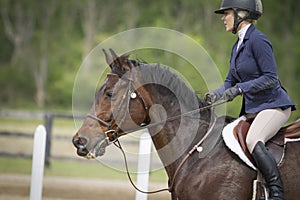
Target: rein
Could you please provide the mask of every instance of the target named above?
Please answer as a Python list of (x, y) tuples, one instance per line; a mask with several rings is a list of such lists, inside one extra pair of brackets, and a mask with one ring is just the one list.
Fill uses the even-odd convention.
[[(176, 169), (176, 170), (171, 180), (170, 185), (168, 188), (152, 191), (144, 191), (138, 188), (133, 181), (129, 172), (127, 158), (125, 152), (122, 147), (117, 135), (116, 134), (116, 139), (113, 141), (109, 141), (108, 137), (107, 140), (108, 144), (112, 143), (118, 148), (119, 148), (123, 156), (127, 175), (130, 182), (133, 187), (138, 191), (145, 194), (152, 194), (161, 192), (166, 191), (172, 192), (177, 175), (178, 175), (180, 170), (184, 164), (192, 154), (196, 151), (201, 152), (202, 150), (201, 145), (207, 137), (208, 137), (216, 123), (216, 117), (213, 117), (213, 121), (210, 125), (208, 130), (204, 136), (187, 154), (182, 160)], [(187, 116), (198, 112), (213, 108), (220, 105), (227, 103), (228, 102), (221, 99), (220, 100), (214, 103), (204, 107), (184, 113), (180, 115), (174, 116), (166, 119), (162, 121), (147, 125), (143, 126), (139, 128), (128, 131), (123, 133), (124, 134), (132, 133), (133, 132), (147, 128), (155, 127), (156, 126), (160, 125), (168, 121), (171, 121), (179, 118), (183, 116)], [(106, 124), (104, 121), (93, 115), (89, 114), (86, 116), (89, 117), (97, 121), (102, 124), (103, 122)], [(109, 130), (105, 132), (106, 136), (107, 134), (115, 130)]]
[[(197, 113), (205, 110), (210, 109), (223, 104), (227, 103), (227, 101), (226, 101), (222, 100), (224, 101), (219, 101), (217, 102), (204, 107), (199, 108), (185, 113), (167, 118), (166, 119), (155, 123), (151, 123), (147, 125), (142, 124), (139, 128), (132, 129), (128, 131), (123, 132), (122, 135), (127, 134), (138, 131), (144, 129), (148, 129), (165, 123), (171, 121), (175, 120), (179, 118)], [(87, 116), (88, 117), (97, 121), (101, 124), (108, 128), (112, 126), (107, 123), (96, 116), (89, 113)], [(118, 131), (116, 130), (110, 129), (104, 133), (109, 133), (113, 131)], [(110, 143), (114, 142), (115, 140), (110, 141)]]
[(114, 142), (112, 143), (118, 148), (119, 148), (123, 156), (126, 170), (127, 175), (130, 182), (133, 187), (138, 191), (145, 194), (153, 194), (161, 192), (166, 191), (172, 192), (176, 178), (179, 173), (180, 170), (184, 164), (188, 159), (196, 150), (201, 153), (202, 149), (203, 148), (199, 149), (199, 148), (206, 138), (208, 137), (216, 123), (216, 117), (214, 117), (213, 123), (211, 123), (209, 128), (207, 132), (204, 136), (188, 153), (182, 160), (176, 169), (176, 170), (171, 180), (170, 184), (171, 185), (167, 188), (151, 191), (144, 191), (138, 188), (133, 181), (129, 172), (127, 158), (125, 153), (123, 149), (119, 140), (118, 139)]

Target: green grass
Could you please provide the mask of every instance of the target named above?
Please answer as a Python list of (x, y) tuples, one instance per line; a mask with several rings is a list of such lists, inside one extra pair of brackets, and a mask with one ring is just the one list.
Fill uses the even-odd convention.
[[(60, 161), (59, 161), (55, 160), (51, 162), (51, 167), (47, 169), (46, 167), (44, 172), (45, 176), (54, 176), (77, 177), (88, 178), (105, 179), (128, 180), (126, 173), (118, 171), (103, 165), (95, 161), (95, 162), (91, 161), (91, 163), (85, 162)], [(15, 158), (6, 158), (0, 157), (0, 173), (5, 174), (22, 174), (31, 175), (31, 159)], [(154, 172), (151, 172), (150, 177), (150, 181), (157, 182), (166, 182), (167, 180), (166, 174), (164, 170), (159, 170)], [(136, 175), (132, 174), (133, 180), (136, 180)]]
[[(43, 125), (44, 124), (44, 120), (24, 119), (16, 119), (0, 118), (0, 130), (2, 131), (19, 132), (24, 133), (33, 134), (37, 126), (41, 124)], [(55, 135), (69, 135), (74, 133), (75, 131), (75, 124), (73, 120), (69, 119), (54, 118), (53, 123), (52, 129), (52, 133)]]
[(18, 158), (4, 158), (0, 157), (0, 173), (9, 173), (26, 174), (30, 174), (31, 172), (31, 160)]
[(0, 118), (0, 130), (3, 131), (19, 132), (24, 133), (28, 133), (33, 134), (37, 126), (44, 123), (43, 120), (20, 120), (14, 119)]

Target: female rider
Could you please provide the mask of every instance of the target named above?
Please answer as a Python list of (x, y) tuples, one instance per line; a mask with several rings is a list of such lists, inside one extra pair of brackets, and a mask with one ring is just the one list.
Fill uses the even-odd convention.
[(275, 200), (284, 199), (284, 195), (282, 183), (278, 169), (273, 157), (267, 150), (265, 146), (265, 142), (272, 138), (282, 126), (286, 123), (290, 116), (292, 110), (295, 110), (295, 105), (285, 90), (281, 85), (277, 73), (275, 60), (271, 43), (266, 36), (254, 27), (254, 22), (262, 15), (262, 5), (261, 0), (222, 0), (221, 7), (214, 12), (222, 15), (221, 19), (224, 23), (226, 31), (238, 34), (238, 39), (232, 49), (230, 63), (230, 67), (224, 84), (220, 87), (206, 94), (205, 99), (208, 103), (212, 103), (221, 98), (230, 101), (239, 95), (243, 96), (241, 115), (251, 116), (255, 116), (254, 120), (251, 125), (246, 139), (248, 149), (255, 161), (257, 167), (261, 172), (265, 179), (269, 190), (269, 199)]

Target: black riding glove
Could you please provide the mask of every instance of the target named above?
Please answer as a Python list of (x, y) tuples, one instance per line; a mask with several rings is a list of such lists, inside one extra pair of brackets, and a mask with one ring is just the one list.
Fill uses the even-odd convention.
[(232, 101), (234, 98), (242, 93), (241, 89), (236, 85), (233, 87), (229, 88), (226, 90), (225, 91), (223, 94), (222, 98), (226, 101)]
[(206, 93), (204, 97), (204, 101), (208, 104), (212, 104), (217, 101), (217, 94), (216, 94), (213, 92), (210, 92)]

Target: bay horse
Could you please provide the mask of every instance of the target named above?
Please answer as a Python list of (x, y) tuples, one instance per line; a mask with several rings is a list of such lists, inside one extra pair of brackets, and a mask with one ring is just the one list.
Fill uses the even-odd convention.
[[(247, 200), (252, 199), (253, 191), (253, 181), (257, 176), (256, 171), (247, 166), (233, 153), (227, 148), (221, 136), (222, 127), (230, 122), (230, 117), (217, 117), (211, 109), (200, 109), (208, 107), (177, 75), (168, 68), (155, 64), (149, 64), (129, 59), (129, 55), (117, 56), (115, 52), (110, 49), (110, 55), (104, 50), (106, 61), (111, 69), (103, 83), (96, 93), (94, 102), (90, 112), (85, 119), (81, 127), (73, 137), (73, 143), (77, 150), (77, 155), (89, 158), (95, 158), (105, 153), (105, 148), (120, 137), (138, 129), (148, 128), (154, 145), (169, 178), (169, 189), (172, 199), (187, 200)], [(287, 200), (295, 200), (300, 198), (300, 146), (298, 142), (287, 143), (285, 159), (280, 168)], [(199, 141), (204, 141), (201, 145), (204, 154), (191, 151)], [(207, 132), (211, 130), (211, 125), (214, 121), (220, 128), (207, 136)]]

